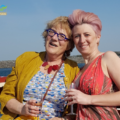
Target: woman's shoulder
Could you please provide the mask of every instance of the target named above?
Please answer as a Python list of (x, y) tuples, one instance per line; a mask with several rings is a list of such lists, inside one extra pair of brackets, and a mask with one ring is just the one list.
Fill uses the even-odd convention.
[(44, 52), (38, 52), (32, 51), (29, 51), (25, 52), (16, 58), (19, 59), (26, 59), (24, 58), (28, 59), (27, 58), (29, 59), (35, 57), (40, 56), (46, 53)]
[(22, 56), (29, 57), (27, 56), (31, 57), (29, 56), (35, 56), (41, 53), (41, 52), (29, 51), (27, 51), (23, 53), (18, 57)]
[(75, 63), (75, 61), (68, 58), (65, 60), (65, 64), (67, 64), (71, 66), (75, 66), (73, 67), (78, 66), (77, 63), (76, 61)]
[(120, 60), (118, 56), (115, 52), (111, 51), (108, 51), (104, 53), (103, 56), (103, 61), (107, 64), (111, 64), (111, 63), (116, 61), (116, 62)]
[(20, 64), (26, 64), (30, 62), (31, 61), (33, 61), (38, 60), (43, 58), (45, 54), (45, 52), (36, 52), (32, 51), (29, 51), (25, 52), (19, 56), (18, 56), (16, 60), (16, 64), (22, 65)]
[(104, 53), (103, 58), (107, 60), (109, 59), (113, 59), (115, 56), (115, 58), (118, 57), (116, 53), (112, 51), (108, 51)]

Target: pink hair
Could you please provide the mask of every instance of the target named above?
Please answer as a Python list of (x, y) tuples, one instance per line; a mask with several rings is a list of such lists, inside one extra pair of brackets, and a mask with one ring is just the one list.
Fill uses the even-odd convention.
[(71, 15), (69, 15), (68, 19), (71, 25), (72, 25), (72, 29), (75, 25), (79, 24), (83, 24), (86, 23), (91, 25), (94, 31), (97, 35), (101, 35), (102, 25), (100, 20), (97, 15), (96, 15), (93, 13), (87, 12), (77, 9), (76, 11), (75, 9)]

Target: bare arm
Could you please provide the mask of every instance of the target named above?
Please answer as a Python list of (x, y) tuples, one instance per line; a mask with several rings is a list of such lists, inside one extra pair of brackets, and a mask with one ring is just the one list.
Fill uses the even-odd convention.
[(13, 113), (20, 114), (21, 116), (22, 112), (22, 109), (24, 105), (17, 100), (16, 99), (12, 99), (8, 101), (6, 105), (6, 107), (9, 111)]
[(12, 99), (8, 101), (6, 105), (6, 107), (10, 112), (15, 113), (20, 115), (29, 116), (33, 116), (37, 117), (37, 113), (38, 115), (39, 113), (40, 112), (38, 107), (35, 106), (35, 102), (37, 101), (33, 100), (29, 100), (28, 103), (27, 101), (25, 105), (21, 103), (17, 100), (16, 99)]
[[(89, 95), (85, 94), (78, 90), (71, 89), (66, 91), (66, 96), (69, 97), (65, 100), (70, 100), (75, 99), (73, 101), (68, 103), (68, 105), (76, 103), (84, 105), (94, 105), (109, 106), (120, 106), (120, 91), (112, 93), (108, 94), (100, 95)], [(103, 55), (105, 56), (102, 58), (105, 62), (107, 67), (106, 66), (106, 71), (107, 71), (109, 76), (113, 81), (119, 89), (120, 90), (120, 58), (113, 52), (107, 52)], [(72, 96), (72, 99), (71, 98)]]
[[(106, 64), (109, 77), (111, 78), (118, 88), (120, 90), (120, 58), (113, 52), (109, 52), (111, 51), (107, 52), (104, 54), (103, 59), (104, 60)], [(91, 96), (91, 103), (92, 105), (96, 105), (111, 106), (119, 106), (120, 104), (120, 91), (119, 91), (117, 92), (104, 95), (95, 95)]]

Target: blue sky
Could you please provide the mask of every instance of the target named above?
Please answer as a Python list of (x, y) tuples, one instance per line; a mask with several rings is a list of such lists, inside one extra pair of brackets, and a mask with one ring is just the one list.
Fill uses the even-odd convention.
[[(36, 51), (40, 52), (45, 50), (44, 46), (44, 42), (41, 34), (45, 28), (47, 22), (59, 16), (67, 16), (72, 13), (72, 11), (76, 9), (80, 9), (88, 12), (92, 12), (98, 15), (102, 22), (102, 34), (99, 47), (99, 50), (103, 52), (108, 51), (120, 51), (120, 36), (119, 38), (120, 32), (120, 0), (114, 0), (116, 1), (110, 0), (60, 0), (0, 0), (0, 6), (3, 5), (7, 6), (7, 15), (5, 16), (0, 16), (0, 61), (5, 60), (14, 60), (21, 54), (26, 51)], [(71, 55), (78, 55), (80, 54), (75, 48), (72, 53)]]

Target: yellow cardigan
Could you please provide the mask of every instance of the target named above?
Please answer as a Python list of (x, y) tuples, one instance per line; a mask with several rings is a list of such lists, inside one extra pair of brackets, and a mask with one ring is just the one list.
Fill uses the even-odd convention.
[[(15, 98), (20, 102), (22, 103), (23, 101), (23, 94), (26, 86), (33, 76), (40, 70), (40, 66), (41, 66), (44, 60), (46, 52), (37, 53), (35, 52), (25, 52), (16, 59), (15, 67), (12, 68), (12, 71), (8, 76), (6, 80), (6, 82), (1, 93), (0, 98), (1, 108), (3, 116), (0, 118), (4, 120), (12, 119), (16, 117), (16, 114), (10, 112), (5, 106), (8, 101), (13, 98)], [(79, 71), (79, 69), (76, 62), (72, 61), (73, 60), (66, 59), (64, 62), (65, 66), (64, 71), (65, 75), (64, 80), (66, 86), (67, 83), (71, 83), (74, 79), (76, 75)]]

